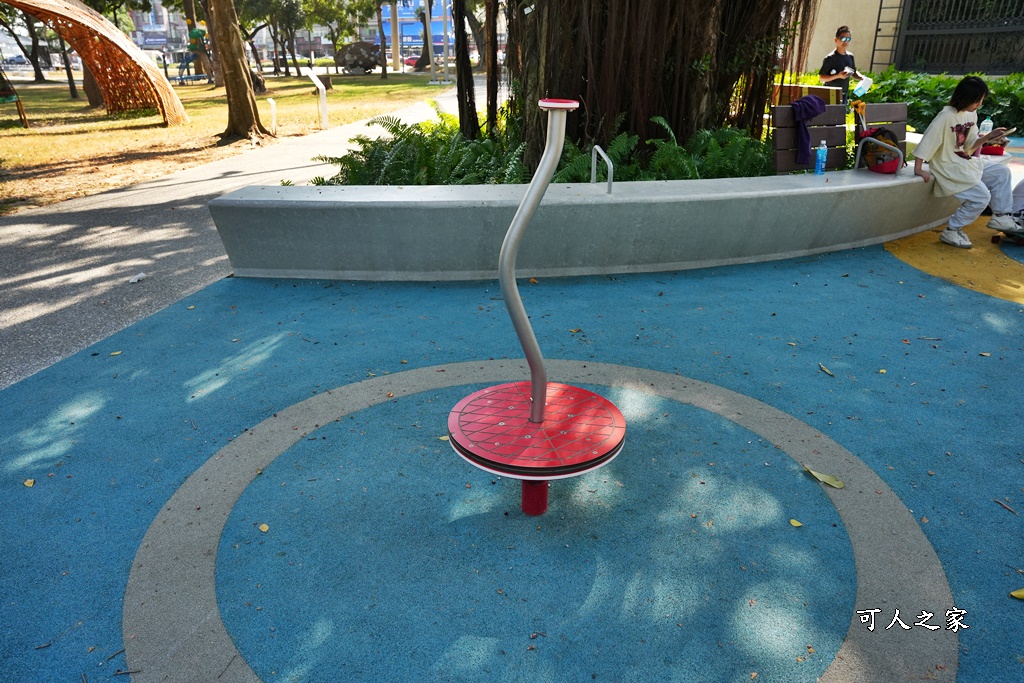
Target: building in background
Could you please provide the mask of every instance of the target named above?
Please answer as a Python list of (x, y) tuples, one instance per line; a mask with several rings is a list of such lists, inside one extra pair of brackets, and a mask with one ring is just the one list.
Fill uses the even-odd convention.
[(894, 64), (899, 70), (959, 74), (977, 72), (999, 75), (1024, 71), (1024, 2), (951, 2), (944, 0), (821, 0), (811, 36), (807, 59), (801, 70), (816, 71), (825, 55), (833, 50), (835, 30), (843, 24), (850, 27), (853, 38), (850, 50), (854, 53), (859, 70), (878, 72)]
[(164, 7), (161, 0), (152, 0), (151, 10), (147, 12), (136, 10), (131, 11), (131, 18), (135, 25), (135, 30), (131, 32), (130, 37), (136, 45), (146, 50), (153, 50), (163, 52), (172, 52), (186, 47), (188, 39), (187, 28), (184, 18), (178, 11)]

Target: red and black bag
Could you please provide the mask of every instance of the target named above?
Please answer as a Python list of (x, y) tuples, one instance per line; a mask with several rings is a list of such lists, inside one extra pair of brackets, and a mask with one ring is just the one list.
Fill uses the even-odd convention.
[(895, 134), (886, 128), (878, 127), (865, 130), (861, 134), (861, 140), (870, 139), (863, 143), (862, 159), (869, 170), (879, 173), (896, 174), (900, 168), (900, 158), (897, 153), (881, 145), (872, 143), (871, 139), (878, 140), (898, 149), (899, 142)]

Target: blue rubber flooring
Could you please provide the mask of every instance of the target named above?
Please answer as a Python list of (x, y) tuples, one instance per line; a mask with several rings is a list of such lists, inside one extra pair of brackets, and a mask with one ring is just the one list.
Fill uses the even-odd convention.
[[(786, 455), (729, 421), (636, 390), (596, 386), (627, 413), (627, 450), (605, 469), (552, 485), (551, 510), (541, 518), (525, 518), (518, 509), (518, 485), (467, 466), (442, 439), (450, 406), (479, 386), (470, 385), (385, 403), (324, 426), (283, 454), (245, 491), (228, 521), (218, 554), (217, 594), (224, 621), (242, 654), (264, 681), (498, 680), (733, 681), (809, 681), (821, 675), (839, 648), (854, 610), (883, 606), (857, 605), (851, 544), (832, 504)], [(996, 502), (1024, 512), (1024, 439), (1016, 409), (1023, 401), (1024, 311), (1020, 305), (966, 291), (910, 268), (877, 247), (775, 263), (662, 274), (521, 281), (521, 291), (545, 357), (631, 365), (699, 379), (756, 398), (813, 426), (863, 460), (899, 495), (939, 554), (967, 628), (961, 631), (960, 681), (1024, 680), (1023, 603), (1007, 594), (1024, 586), (1024, 545), (1020, 517)], [(0, 668), (10, 681), (104, 680), (125, 667), (121, 618), (127, 574), (140, 541), (159, 509), (189, 475), (243, 430), (312, 395), (374, 376), (459, 361), (522, 356), (495, 282), (429, 284), (248, 280), (230, 277), (0, 393), (3, 540)], [(953, 605), (899, 605), (902, 614), (942, 613)]]

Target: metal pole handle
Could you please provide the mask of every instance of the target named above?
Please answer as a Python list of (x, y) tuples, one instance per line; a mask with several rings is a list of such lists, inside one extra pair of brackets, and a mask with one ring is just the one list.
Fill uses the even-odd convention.
[(530, 422), (543, 423), (545, 409), (547, 378), (542, 354), (519, 294), (515, 276), (516, 257), (521, 239), (541, 200), (555, 171), (563, 147), (567, 112), (578, 108), (578, 102), (570, 100), (556, 100), (546, 99), (539, 102), (540, 108), (548, 112), (548, 124), (546, 144), (537, 171), (530, 183), (503, 241), (499, 257), (499, 282), (507, 309), (531, 370), (531, 403)]

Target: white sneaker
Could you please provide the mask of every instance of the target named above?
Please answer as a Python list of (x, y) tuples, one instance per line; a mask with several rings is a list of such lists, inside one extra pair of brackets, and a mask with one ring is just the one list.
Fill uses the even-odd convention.
[(1008, 233), (1015, 233), (1024, 232), (1024, 220), (1015, 217), (1009, 214), (1003, 214), (1001, 215), (993, 215), (990, 219), (987, 225), (988, 228)]
[(962, 229), (952, 229), (947, 227), (939, 236), (940, 241), (959, 248), (970, 249), (973, 245), (965, 234)]

